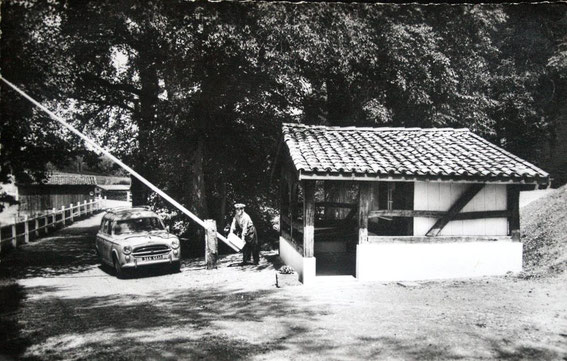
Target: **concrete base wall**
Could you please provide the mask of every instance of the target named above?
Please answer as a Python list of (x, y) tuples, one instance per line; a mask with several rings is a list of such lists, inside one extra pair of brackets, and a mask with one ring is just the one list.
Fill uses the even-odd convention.
[(310, 284), (315, 280), (316, 270), (316, 261), (315, 257), (311, 257), (307, 258), (302, 256), (288, 241), (281, 237), (279, 239), (279, 255), (286, 264), (294, 268), (298, 275), (299, 281), (305, 284)]
[(475, 277), (493, 275), (503, 275), (509, 272), (520, 272), (522, 268), (522, 243), (509, 241), (480, 241), (476, 242), (436, 243), (406, 243), (398, 242), (370, 243), (358, 244), (357, 250), (356, 277), (362, 280), (399, 281)]

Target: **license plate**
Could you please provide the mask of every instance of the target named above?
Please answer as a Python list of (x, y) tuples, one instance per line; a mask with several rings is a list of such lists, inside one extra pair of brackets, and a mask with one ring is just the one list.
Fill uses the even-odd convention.
[(147, 261), (158, 260), (164, 259), (164, 255), (156, 255), (154, 256), (147, 256), (141, 257), (142, 262), (143, 261)]

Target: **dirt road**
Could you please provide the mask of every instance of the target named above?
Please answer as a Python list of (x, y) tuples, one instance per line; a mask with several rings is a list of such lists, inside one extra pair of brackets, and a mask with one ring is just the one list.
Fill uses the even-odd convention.
[(17, 359), (58, 360), (62, 359), (165, 360), (192, 359), (233, 360), (361, 360), (372, 359), (389, 360), (438, 359), (567, 360), (567, 277), (525, 280), (515, 277), (429, 282), (410, 284), (360, 282), (352, 278), (331, 277), (319, 278), (316, 285), (275, 289), (274, 263), (278, 260), (276, 254), (265, 254), (259, 266), (236, 266), (240, 255), (222, 256), (218, 270), (206, 270), (202, 259), (184, 260), (181, 273), (145, 272), (131, 279), (119, 280), (98, 265), (92, 247), (99, 216), (76, 223), (48, 238), (21, 248), (1, 261), (0, 301), (2, 305), (0, 313), (0, 353)]

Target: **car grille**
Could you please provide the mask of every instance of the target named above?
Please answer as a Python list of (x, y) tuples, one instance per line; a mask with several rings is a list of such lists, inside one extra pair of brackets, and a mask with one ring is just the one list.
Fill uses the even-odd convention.
[(136, 257), (165, 254), (169, 252), (170, 248), (166, 245), (151, 245), (147, 246), (144, 246), (135, 248), (133, 251), (133, 255)]

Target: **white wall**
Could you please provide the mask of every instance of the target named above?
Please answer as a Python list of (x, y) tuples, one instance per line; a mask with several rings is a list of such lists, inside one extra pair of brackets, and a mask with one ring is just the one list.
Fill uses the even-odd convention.
[[(415, 182), (414, 201), (414, 210), (424, 210), (447, 211), (450, 207), (463, 193), (469, 185), (462, 183), (420, 182)], [(504, 236), (508, 234), (508, 225), (507, 218), (491, 218), (488, 219), (462, 220), (449, 222), (439, 234), (441, 236), (458, 236), (475, 235)], [(507, 202), (506, 185), (494, 184), (486, 184), (480, 192), (465, 206), (461, 212), (503, 210), (507, 210)], [(423, 236), (436, 222), (436, 218), (420, 217), (414, 218), (414, 236)]]
[(479, 241), (477, 242), (442, 243), (366, 243), (357, 245), (356, 277), (362, 280), (395, 281), (425, 280), (430, 279), (463, 278), (496, 275), (503, 275), (509, 272), (520, 272), (522, 268), (522, 243), (509, 241)]
[(282, 236), (279, 239), (279, 254), (284, 263), (294, 268), (294, 269), (298, 274), (299, 280), (305, 284), (310, 284), (315, 280), (316, 272), (316, 261), (315, 257), (305, 258), (286, 240)]

